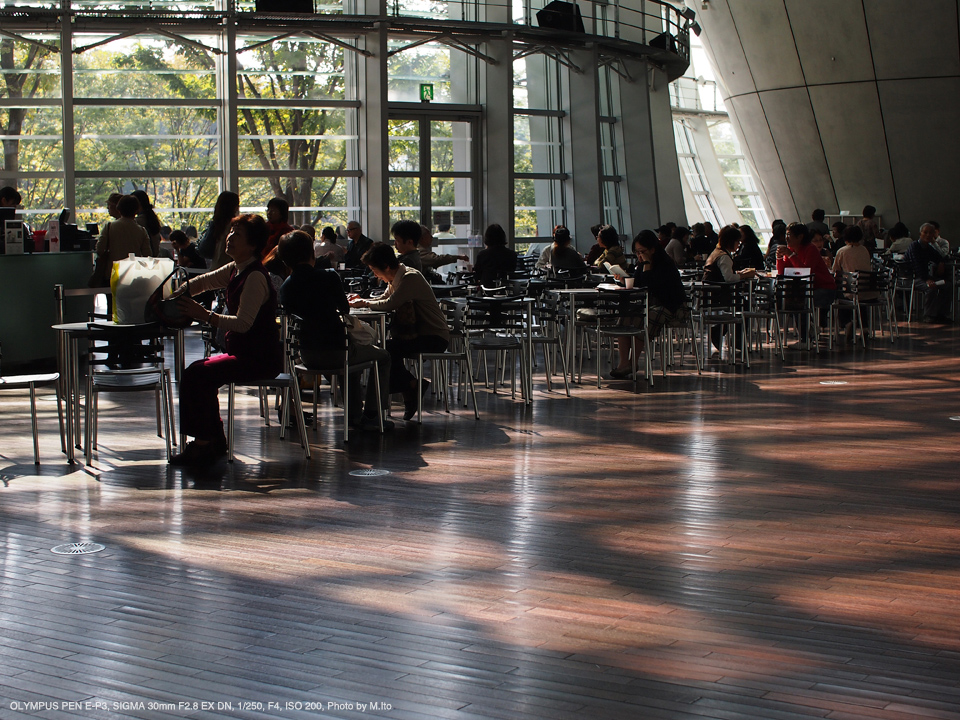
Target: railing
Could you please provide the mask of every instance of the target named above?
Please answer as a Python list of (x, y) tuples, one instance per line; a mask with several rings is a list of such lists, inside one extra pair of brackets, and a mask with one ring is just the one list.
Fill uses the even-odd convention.
[(716, 82), (684, 76), (677, 79), (670, 86), (670, 99), (671, 109), (676, 110), (698, 112), (712, 112), (725, 113), (726, 111)]

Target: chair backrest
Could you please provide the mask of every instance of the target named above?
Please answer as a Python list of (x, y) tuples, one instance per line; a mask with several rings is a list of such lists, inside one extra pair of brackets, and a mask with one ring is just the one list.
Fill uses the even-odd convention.
[(812, 311), (813, 303), (813, 275), (807, 276), (796, 276), (790, 277), (778, 276), (775, 288), (777, 304), (778, 309), (785, 312)]
[(744, 283), (697, 283), (693, 284), (694, 308), (699, 313), (706, 313), (727, 312), (745, 309), (747, 303)]
[[(99, 295), (108, 295), (112, 292), (109, 287), (103, 288), (66, 288), (61, 284), (54, 284), (55, 308), (55, 314), (56, 324), (61, 324), (65, 322), (65, 301), (70, 298), (88, 297), (93, 298)], [(94, 314), (90, 312), (87, 319), (92, 320)]]
[(145, 365), (149, 368), (164, 367), (164, 342), (165, 332), (161, 325), (152, 323), (118, 326), (99, 325), (95, 323), (88, 323), (88, 338), (90, 342), (87, 355), (87, 365), (93, 369), (116, 365), (136, 369)]
[(634, 289), (612, 290), (601, 290), (594, 296), (592, 306), (595, 310), (598, 326), (607, 326), (615, 324), (623, 317), (632, 317), (641, 316), (646, 317), (647, 307), (647, 292), (641, 288)]
[(527, 321), (525, 317), (526, 304), (521, 297), (475, 297), (467, 297), (463, 318), (464, 322), (464, 328), (467, 333), (479, 333), (491, 331), (521, 332), (524, 328)]

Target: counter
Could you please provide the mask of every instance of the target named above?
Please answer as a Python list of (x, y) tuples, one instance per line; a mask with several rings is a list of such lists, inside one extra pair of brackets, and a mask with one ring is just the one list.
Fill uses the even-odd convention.
[[(85, 288), (93, 267), (93, 253), (89, 251), (0, 255), (0, 340), (3, 352), (3, 370), (5, 374), (44, 367), (54, 368), (57, 351), (57, 336), (50, 326), (56, 322), (54, 284), (62, 284), (65, 289)], [(64, 322), (77, 322), (85, 320), (93, 307), (93, 297), (66, 299), (64, 310)]]

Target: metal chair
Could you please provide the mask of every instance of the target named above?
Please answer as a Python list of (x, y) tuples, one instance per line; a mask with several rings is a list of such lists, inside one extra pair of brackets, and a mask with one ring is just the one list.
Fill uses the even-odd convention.
[[(601, 361), (603, 338), (609, 338), (626, 336), (631, 339), (631, 348), (635, 347), (634, 338), (643, 338), (643, 345), (645, 378), (652, 387), (653, 379), (650, 342), (648, 332), (648, 296), (644, 289), (599, 291), (594, 300), (593, 308), (595, 312), (594, 327), (590, 328), (585, 327), (585, 334), (595, 333), (597, 340), (597, 389), (601, 387)], [(637, 365), (637, 354), (631, 350), (632, 375), (635, 388), (638, 384)], [(639, 325), (627, 325), (622, 322), (628, 318), (639, 318)]]
[(552, 378), (556, 369), (556, 355), (559, 354), (566, 396), (571, 397), (567, 377), (567, 364), (561, 327), (566, 316), (556, 295), (545, 291), (537, 300), (535, 307), (536, 321), (531, 323), (531, 339), (534, 349), (539, 346), (543, 348), (546, 383), (548, 391), (552, 391)]
[(756, 344), (758, 351), (762, 348), (760, 334), (762, 322), (766, 327), (768, 341), (771, 334), (769, 330), (772, 322), (774, 332), (772, 333), (777, 350), (781, 357), (781, 361), (785, 360), (783, 341), (779, 319), (779, 315), (776, 310), (775, 291), (771, 281), (763, 278), (763, 283), (753, 281), (749, 287), (748, 304), (743, 313), (747, 328), (747, 348), (749, 352), (753, 346), (753, 338), (756, 337)]
[[(36, 388), (53, 386), (56, 396), (62, 452), (66, 452), (65, 426), (62, 399), (60, 391), (60, 373), (52, 373), (22, 375), (0, 376), (0, 391), (13, 390), (29, 390), (31, 409), (31, 423), (34, 451), (34, 463), (39, 466), (38, 419), (36, 401)], [(2, 348), (0, 348), (0, 360), (2, 360)]]
[(700, 330), (702, 354), (705, 358), (710, 342), (707, 337), (709, 328), (719, 326), (726, 329), (729, 347), (728, 356), (729, 364), (735, 364), (737, 345), (739, 339), (742, 361), (749, 367), (748, 337), (744, 313), (748, 306), (748, 299), (742, 283), (694, 283), (693, 288), (695, 321)]
[[(527, 405), (532, 402), (531, 380), (529, 367), (528, 328), (529, 319), (526, 313), (527, 301), (517, 297), (468, 297), (463, 317), (464, 337), (467, 352), (479, 351), (485, 371), (485, 386), (490, 387), (486, 353), (493, 352), (496, 359), (511, 357), (511, 363), (503, 365), (504, 371), (510, 366), (512, 395), (516, 395), (516, 364), (519, 357), (521, 381), (521, 394)], [(495, 370), (493, 389), (496, 395), (498, 381)], [(499, 362), (494, 366), (500, 368)]]
[[(348, 414), (350, 401), (349, 376), (369, 370), (374, 383), (377, 398), (381, 397), (380, 381), (376, 362), (372, 360), (355, 363), (349, 362), (349, 337), (346, 331), (345, 319), (341, 316), (344, 326), (343, 364), (324, 368), (315, 368), (304, 365), (299, 358), (300, 327), (301, 319), (296, 316), (290, 316), (286, 319), (290, 343), (291, 365), (295, 378), (302, 376), (311, 378), (313, 383), (312, 395), (313, 403), (313, 429), (316, 430), (318, 425), (318, 405), (320, 377), (326, 375), (332, 378), (342, 378), (342, 399), (344, 428), (343, 437), (344, 444), (349, 441), (349, 419)], [(384, 430), (382, 408), (378, 415), (381, 434)], [(297, 385), (297, 395), (299, 398), (299, 385)], [(300, 416), (303, 424), (302, 406)]]
[(776, 308), (781, 329), (785, 330), (784, 316), (793, 317), (800, 337), (802, 340), (801, 322), (806, 323), (808, 350), (811, 339), (816, 350), (819, 354), (819, 327), (814, 299), (813, 274), (804, 276), (778, 276), (775, 285)]
[(104, 393), (154, 392), (156, 400), (157, 436), (165, 438), (167, 461), (171, 456), (171, 445), (176, 445), (172, 415), (172, 384), (170, 368), (166, 366), (164, 355), (164, 329), (156, 324), (112, 326), (90, 323), (88, 327), (90, 344), (87, 355), (88, 372), (87, 377), (85, 413), (85, 458), (89, 465), (93, 450), (97, 448), (98, 432), (99, 394)]
[[(464, 317), (467, 303), (441, 301), (440, 305), (446, 317), (451, 336), (450, 345), (445, 352), (429, 352), (419, 353), (417, 357), (418, 377), (424, 378), (424, 365), (428, 362), (432, 364), (434, 369), (432, 376), (437, 382), (435, 392), (443, 395), (445, 411), (450, 412), (449, 402), (451, 369), (450, 363), (455, 362), (459, 364), (458, 377), (458, 398), (463, 397), (463, 405), (467, 408), (467, 397), (461, 390), (464, 379), (468, 382), (476, 419), (480, 419), (476, 396), (471, 355), (467, 346), (464, 329)], [(417, 421), (422, 423), (423, 393), (418, 393)], [(441, 366), (437, 373), (437, 365)]]
[(294, 329), (288, 326), (283, 338), (285, 357), (285, 366), (287, 370), (274, 377), (239, 383), (229, 383), (228, 388), (228, 415), (227, 428), (228, 462), (234, 462), (234, 435), (235, 395), (237, 386), (257, 388), (261, 415), (264, 419), (266, 427), (270, 426), (270, 413), (264, 398), (267, 390), (276, 390), (281, 397), (280, 440), (284, 440), (286, 428), (290, 420), (291, 405), (295, 416), (301, 444), (306, 459), (311, 459), (311, 451), (306, 431), (297, 373), (294, 371), (297, 334)]

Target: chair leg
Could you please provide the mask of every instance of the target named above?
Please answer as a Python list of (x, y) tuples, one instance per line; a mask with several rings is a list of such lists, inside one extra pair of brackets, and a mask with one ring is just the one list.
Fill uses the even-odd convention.
[(36, 391), (34, 383), (29, 383), (30, 392), (32, 433), (34, 450), (35, 465), (40, 465), (39, 454), (38, 427), (38, 422), (36, 404)]
[(61, 452), (67, 453), (65, 427), (65, 422), (63, 408), (63, 403), (59, 381), (53, 386), (55, 387), (60, 434), (61, 446)]
[(234, 462), (234, 415), (235, 393), (235, 385), (231, 382), (228, 387), (228, 427), (227, 431), (228, 449), (228, 462)]
[(169, 425), (168, 434), (173, 447), (177, 447), (176, 432), (176, 424), (174, 418), (174, 407), (172, 387), (172, 380), (171, 373), (169, 368), (165, 368), (166, 387), (167, 397), (168, 417)]

